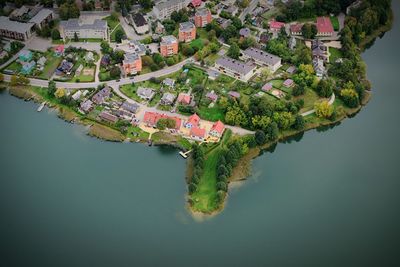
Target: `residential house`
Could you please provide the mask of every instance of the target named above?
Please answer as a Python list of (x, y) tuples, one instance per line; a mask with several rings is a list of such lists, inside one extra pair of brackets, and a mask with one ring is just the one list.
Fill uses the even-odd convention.
[(137, 13), (133, 15), (132, 14), (133, 26), (135, 30), (138, 34), (144, 34), (148, 32), (149, 32), (149, 25), (144, 16), (140, 13)]
[(54, 48), (54, 53), (55, 51), (56, 56), (60, 56), (64, 54), (65, 48), (63, 44), (59, 45)]
[(235, 99), (239, 99), (240, 97), (240, 93), (235, 91), (229, 91), (228, 94), (229, 96)]
[(258, 65), (263, 66), (267, 66), (273, 73), (281, 67), (281, 58), (277, 56), (271, 54), (260, 49), (250, 47), (244, 51), (243, 54), (243, 58), (247, 60), (252, 60)]
[(202, 5), (202, 0), (192, 0), (190, 4), (194, 7), (194, 8), (199, 7)]
[(291, 36), (288, 43), (289, 49), (294, 50), (297, 44), (297, 42), (296, 37), (295, 39), (292, 35), (292, 38)]
[(185, 128), (191, 129), (192, 128), (197, 128), (199, 125), (200, 121), (200, 117), (195, 113), (196, 114), (191, 115), (188, 119), (186, 123), (184, 124)]
[(146, 100), (148, 101), (153, 99), (155, 95), (155, 94), (154, 90), (150, 88), (140, 87), (139, 87), (136, 92), (139, 97), (144, 100)]
[(98, 92), (92, 97), (92, 101), (97, 104), (99, 105), (104, 103), (107, 99), (111, 97), (111, 88), (107, 86), (106, 86)]
[(280, 32), (281, 28), (284, 28), (285, 27), (285, 23), (276, 21), (274, 20), (273, 20), (269, 22), (269, 27), (271, 32), (275, 33)]
[(73, 63), (68, 61), (64, 59), (56, 70), (56, 75), (60, 76), (61, 75), (66, 74), (70, 74), (70, 73), (72, 69), (74, 64)]
[(124, 110), (128, 111), (134, 114), (136, 114), (138, 110), (140, 107), (139, 105), (135, 103), (131, 103), (127, 101), (125, 101), (121, 106), (120, 108)]
[(260, 34), (259, 42), (263, 44), (269, 43), (268, 42), (270, 38), (269, 34), (266, 32), (264, 32)]
[(19, 60), (25, 62), (30, 61), (32, 59), (33, 55), (33, 53), (29, 50), (23, 49), (25, 50), (22, 50), (19, 54)]
[(64, 41), (67, 39), (74, 39), (76, 33), (78, 38), (83, 39), (99, 39), (108, 40), (109, 36), (107, 21), (99, 19), (94, 20), (93, 23), (85, 23), (77, 19), (68, 19), (70, 20), (60, 22), (60, 34)]
[(286, 79), (283, 84), (283, 86), (284, 86), (288, 88), (295, 86), (294, 85), (294, 81), (291, 79)]
[(324, 65), (324, 61), (318, 58), (315, 58), (313, 61), (313, 65), (315, 72), (318, 78), (319, 77), (323, 77), (326, 73), (325, 67)]
[(85, 61), (88, 62), (93, 62), (94, 60), (94, 56), (93, 52), (90, 51), (86, 53), (85, 57)]
[(38, 65), (42, 67), (44, 66), (47, 60), (46, 57), (42, 56), (42, 58), (41, 56), (37, 62)]
[(86, 113), (90, 112), (93, 108), (93, 102), (91, 100), (87, 100), (82, 102), (81, 102), (80, 106), (80, 110), (84, 112), (85, 113)]
[(110, 55), (106, 54), (102, 56), (100, 63), (102, 66), (108, 66), (111, 62), (111, 60)]
[(124, 59), (122, 63), (123, 71), (124, 69), (125, 74), (136, 74), (142, 70), (142, 60), (140, 56), (138, 54), (134, 53), (127, 53), (124, 55)]
[(292, 36), (302, 36), (302, 29), (303, 25), (301, 24), (292, 24), (290, 27), (290, 32)]
[(296, 72), (296, 67), (294, 66), (290, 66), (286, 71), (287, 73), (292, 75), (293, 74)]
[(72, 97), (72, 99), (76, 101), (79, 100), (82, 95), (82, 91), (81, 90), (77, 90), (71, 97)]
[(147, 50), (145, 45), (140, 42), (136, 40), (131, 40), (127, 43), (129, 44), (129, 48), (139, 55), (139, 56), (143, 56), (146, 55), (146, 50)]
[(155, 29), (155, 33), (158, 34), (164, 34), (165, 32), (165, 28), (163, 24), (159, 21), (157, 21), (157, 24)]
[(30, 74), (35, 67), (36, 66), (36, 62), (32, 60), (29, 62), (23, 62), (21, 70), (22, 75), (23, 74)]
[(103, 120), (113, 124), (117, 122), (118, 121), (118, 117), (106, 111), (102, 111), (99, 115), (99, 117)]
[(160, 52), (162, 56), (167, 57), (169, 56), (178, 54), (178, 41), (174, 36), (170, 35), (168, 36), (164, 36), (161, 38), (160, 47)]
[(161, 21), (165, 19), (168, 19), (174, 11), (178, 11), (182, 9), (187, 7), (190, 2), (190, 0), (165, 0), (163, 1), (157, 2), (153, 8), (152, 12), (155, 18)]
[(228, 6), (225, 10), (225, 11), (233, 16), (237, 15), (237, 14), (239, 11), (239, 9), (236, 4), (235, 4)]
[(172, 105), (174, 103), (176, 96), (174, 94), (170, 93), (164, 93), (161, 99), (160, 103), (163, 105)]
[(225, 129), (225, 125), (220, 121), (218, 119), (218, 121), (214, 123), (209, 133), (209, 135), (215, 137), (219, 138), (222, 137), (223, 133)]
[(36, 24), (30, 22), (26, 23), (15, 21), (10, 20), (9, 18), (4, 16), (0, 16), (0, 36), (3, 37), (24, 41), (30, 39), (33, 33), (34, 25)]
[(174, 80), (170, 78), (165, 78), (162, 83), (164, 85), (170, 88), (173, 88), (175, 85), (175, 80)]
[(227, 57), (222, 57), (218, 59), (217, 60), (215, 64), (215, 69), (222, 73), (237, 79), (239, 79), (243, 81), (247, 81), (254, 75), (256, 68), (255, 64), (246, 63), (239, 60), (232, 59)]
[(182, 104), (183, 105), (189, 105), (191, 102), (191, 96), (189, 94), (185, 93), (180, 93), (178, 96), (178, 100), (177, 98), (178, 103)]
[(204, 128), (193, 127), (190, 131), (190, 137), (195, 140), (201, 142), (205, 140), (206, 134), (206, 130)]
[(240, 29), (239, 34), (242, 38), (246, 38), (250, 36), (251, 35), (251, 31), (250, 29), (246, 27), (247, 28), (244, 28)]
[(179, 130), (182, 124), (182, 120), (180, 118), (176, 117), (169, 116), (165, 114), (162, 114), (154, 112), (145, 112), (144, 116), (143, 121), (148, 127), (155, 127), (157, 126), (157, 122), (161, 119), (171, 119), (175, 121), (175, 127), (172, 129)]
[(212, 89), (212, 91), (206, 94), (206, 97), (213, 102), (216, 102), (218, 100), (218, 96)]
[(195, 22), (195, 26), (199, 28), (203, 28), (204, 27), (208, 24), (211, 23), (212, 19), (211, 11), (209, 9), (205, 8), (201, 8), (196, 11), (194, 20)]
[(328, 37), (333, 35), (334, 31), (334, 30), (333, 26), (329, 17), (319, 17), (318, 16), (316, 25), (317, 29), (317, 36), (320, 37)]
[(196, 39), (196, 26), (191, 22), (184, 22), (179, 24), (179, 42), (190, 42)]
[(267, 83), (262, 87), (262, 91), (268, 92), (269, 91), (273, 88), (273, 87), (272, 83), (269, 82)]
[(323, 61), (328, 62), (329, 61), (328, 50), (327, 46), (321, 41), (317, 39), (311, 42), (311, 46), (312, 54), (313, 59), (318, 58), (318, 59), (322, 59)]

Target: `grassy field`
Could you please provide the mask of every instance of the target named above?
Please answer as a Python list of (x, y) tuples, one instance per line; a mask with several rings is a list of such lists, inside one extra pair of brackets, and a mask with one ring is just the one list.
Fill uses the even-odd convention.
[(111, 30), (112, 30), (120, 23), (119, 20), (115, 20), (111, 18), (113, 17), (109, 16), (102, 19), (105, 20), (106, 20), (108, 25)]
[(197, 48), (199, 50), (203, 48), (204, 47), (204, 43), (202, 39), (201, 38), (197, 38), (199, 39), (196, 39), (190, 43), (190, 46), (193, 48)]
[(136, 93), (136, 92), (138, 88), (136, 85), (128, 84), (124, 85), (123, 84), (120, 88), (121, 91), (130, 98), (131, 98), (138, 102), (142, 102), (142, 100)]
[(217, 106), (211, 107), (213, 108), (203, 107), (199, 108), (198, 113), (198, 114), (202, 119), (212, 121), (217, 121), (219, 120), (224, 121), (225, 116), (223, 110)]
[(340, 27), (339, 21), (337, 17), (335, 16), (331, 16), (330, 19), (334, 29), (334, 31), (339, 31)]
[(47, 60), (43, 70), (39, 76), (38, 78), (45, 79), (50, 79), (54, 72), (61, 62), (63, 58), (54, 56), (53, 52), (47, 52), (46, 54), (46, 58)]
[(302, 99), (304, 100), (304, 106), (300, 111), (300, 113), (305, 112), (306, 112), (313, 109), (314, 107), (315, 102), (320, 99), (316, 92), (310, 89), (307, 89), (304, 95), (294, 98), (295, 100)]
[(330, 55), (329, 60), (331, 63), (334, 63), (337, 59), (342, 58), (342, 53), (339, 49), (331, 47), (329, 47), (329, 51)]
[(117, 31), (120, 30), (124, 32), (124, 36), (125, 34), (125, 32), (122, 26), (120, 25), (118, 25), (112, 32), (110, 36), (112, 42), (115, 42), (116, 41), (115, 36)]

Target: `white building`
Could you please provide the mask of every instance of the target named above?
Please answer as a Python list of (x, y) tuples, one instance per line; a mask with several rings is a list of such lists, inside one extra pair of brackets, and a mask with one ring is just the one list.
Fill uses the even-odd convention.
[(256, 69), (256, 65), (244, 62), (226, 57), (222, 57), (217, 60), (215, 64), (215, 68), (220, 72), (227, 75), (240, 80), (245, 81), (247, 82), (254, 74)]
[(63, 40), (67, 39), (73, 39), (76, 33), (79, 39), (84, 39), (88, 38), (93, 39), (99, 39), (108, 40), (109, 36), (107, 24), (105, 20), (96, 19), (92, 24), (85, 24), (77, 19), (70, 19), (67, 21), (60, 21), (60, 33)]
[(161, 1), (155, 4), (153, 8), (153, 13), (155, 18), (161, 20), (165, 20), (163, 19), (169, 18), (174, 11), (178, 11), (184, 8), (186, 8), (191, 1), (189, 0), (164, 0), (166, 1)]
[(254, 61), (257, 65), (269, 67), (272, 72), (274, 72), (280, 68), (281, 66), (281, 58), (277, 56), (273, 55), (262, 50), (251, 47), (243, 51), (243, 58), (245, 59), (249, 59), (254, 60)]
[(4, 16), (0, 16), (0, 36), (13, 39), (24, 41), (28, 40), (32, 35), (33, 33), (34, 23), (23, 23), (15, 21), (11, 21), (9, 18)]

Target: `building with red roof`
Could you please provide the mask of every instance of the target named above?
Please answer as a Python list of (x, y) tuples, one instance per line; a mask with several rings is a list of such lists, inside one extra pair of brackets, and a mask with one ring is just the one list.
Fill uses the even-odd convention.
[(59, 45), (54, 48), (55, 53), (59, 56), (63, 54), (64, 52), (65, 47), (64, 46), (63, 44)]
[(176, 117), (169, 116), (165, 114), (162, 114), (154, 112), (146, 112), (144, 115), (143, 122), (149, 127), (155, 127), (157, 126), (157, 122), (161, 119), (171, 119), (175, 121), (175, 125), (174, 129), (179, 130), (181, 126), (182, 122), (180, 118)]
[(290, 27), (290, 32), (292, 36), (301, 36), (302, 34), (302, 29), (303, 25), (301, 24), (292, 24)]
[(180, 93), (178, 96), (178, 103), (185, 105), (189, 105), (191, 102), (191, 96), (188, 94), (184, 93)]
[(200, 122), (200, 118), (196, 113), (192, 115), (191, 115), (188, 120), (185, 124), (185, 127), (190, 129), (193, 128), (198, 127)]
[(274, 20), (269, 23), (270, 30), (273, 32), (279, 32), (283, 26), (284, 27), (285, 27), (285, 23), (281, 22), (279, 22)]
[(197, 7), (201, 6), (202, 2), (202, 0), (192, 0), (191, 3), (193, 6), (193, 7)]
[(214, 123), (209, 133), (210, 136), (216, 137), (220, 138), (222, 135), (225, 129), (225, 125), (220, 121), (218, 121)]
[(192, 129), (191, 127), (190, 136), (191, 138), (199, 141), (203, 141), (205, 138), (206, 134), (206, 130), (202, 128), (197, 127), (193, 127)]
[(319, 37), (326, 36), (332, 36), (334, 32), (334, 29), (332, 25), (331, 21), (329, 17), (319, 17), (318, 16), (316, 25), (317, 29), (317, 36), (321, 36)]

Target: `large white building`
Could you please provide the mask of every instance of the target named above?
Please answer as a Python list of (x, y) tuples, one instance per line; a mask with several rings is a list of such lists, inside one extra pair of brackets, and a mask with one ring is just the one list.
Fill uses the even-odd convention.
[(155, 18), (161, 20), (163, 20), (169, 18), (174, 11), (178, 11), (184, 8), (186, 8), (191, 1), (189, 0), (165, 0), (161, 1), (158, 1), (153, 8), (153, 13)]
[(0, 36), (13, 39), (24, 41), (28, 39), (32, 36), (34, 29), (35, 24), (33, 23), (23, 23), (9, 20), (9, 18), (4, 16), (0, 16)]
[(251, 47), (243, 51), (243, 59), (248, 60), (248, 59), (252, 60), (258, 65), (263, 66), (267, 66), (273, 72), (274, 72), (279, 69), (282, 65), (281, 64), (281, 58), (272, 54), (266, 52), (262, 50), (255, 48)]
[(215, 69), (222, 73), (237, 79), (239, 79), (246, 82), (255, 74), (256, 69), (256, 65), (249, 63), (244, 62), (227, 57), (221, 57), (216, 61), (215, 65)]
[(67, 39), (73, 39), (76, 33), (79, 39), (84, 39), (88, 38), (93, 39), (99, 39), (108, 40), (109, 36), (107, 22), (104, 20), (97, 19), (91, 24), (82, 23), (79, 19), (70, 19), (67, 21), (60, 21), (60, 33), (63, 40)]

